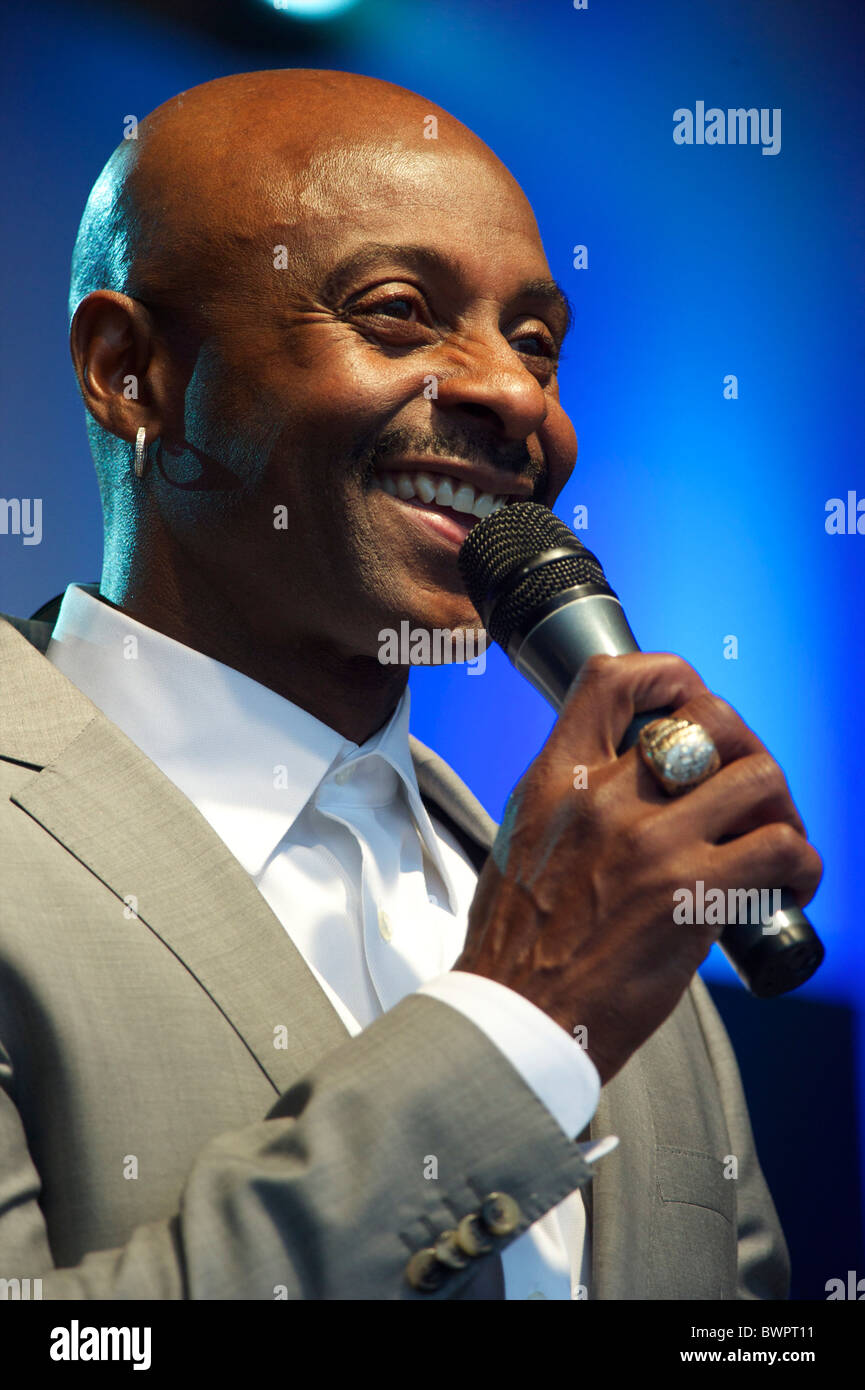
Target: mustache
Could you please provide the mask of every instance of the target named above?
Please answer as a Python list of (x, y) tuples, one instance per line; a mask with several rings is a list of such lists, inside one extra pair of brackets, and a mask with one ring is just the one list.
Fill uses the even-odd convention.
[(363, 473), (364, 484), (371, 484), (375, 471), (390, 459), (413, 454), (462, 460), (469, 464), (487, 465), (507, 474), (523, 477), (531, 481), (535, 499), (545, 492), (548, 471), (546, 462), (532, 458), (525, 441), (491, 442), (488, 437), (483, 439), (463, 433), (458, 436), (447, 435), (439, 431), (419, 432), (400, 427), (395, 427), (384, 432), (371, 444), (360, 447), (354, 456)]

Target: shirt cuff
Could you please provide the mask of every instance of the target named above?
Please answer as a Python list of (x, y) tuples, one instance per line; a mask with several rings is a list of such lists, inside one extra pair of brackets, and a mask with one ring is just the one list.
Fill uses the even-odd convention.
[(525, 997), (494, 980), (470, 972), (450, 971), (420, 986), (416, 992), (436, 998), (461, 1012), (483, 1031), (504, 1055), (550, 1112), (570, 1139), (575, 1139), (594, 1115), (600, 1095), (601, 1083), (596, 1067), (581, 1046), (557, 1023)]

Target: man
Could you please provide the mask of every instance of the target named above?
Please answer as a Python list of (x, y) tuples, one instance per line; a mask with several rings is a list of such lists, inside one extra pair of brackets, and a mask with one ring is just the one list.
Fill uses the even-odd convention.
[[(542, 752), (520, 783), (491, 856), (495, 827), (447, 766), (408, 737), (407, 669), (379, 662), (379, 633), (407, 618), (413, 629), (479, 630), (455, 558), (474, 517), (516, 497), (552, 504), (576, 463), (576, 435), (558, 400), (556, 360), (568, 319), (524, 195), (489, 149), (444, 111), (391, 84), (337, 72), (279, 71), (231, 76), (186, 92), (153, 113), (111, 159), (88, 200), (73, 259), (71, 343), (105, 510), (105, 556), (100, 586), (72, 586), (42, 620), (0, 622), (3, 901), (1, 905), (0, 1276), (41, 1278), (44, 1298), (774, 1298), (788, 1293), (787, 1249), (756, 1156), (734, 1056), (697, 971), (713, 930), (672, 925), (674, 887), (699, 878), (718, 886), (788, 882), (807, 904), (822, 872), (778, 767), (735, 713), (675, 656), (646, 654), (590, 662)], [(671, 706), (709, 730), (725, 765), (686, 798), (671, 802), (633, 751), (614, 755), (635, 711)], [(589, 788), (573, 793), (573, 763), (589, 767)]]

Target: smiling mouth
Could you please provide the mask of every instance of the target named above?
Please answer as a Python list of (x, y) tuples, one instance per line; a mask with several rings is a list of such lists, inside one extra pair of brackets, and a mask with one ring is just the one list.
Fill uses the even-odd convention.
[(482, 492), (463, 477), (454, 477), (444, 471), (434, 473), (426, 468), (411, 471), (403, 468), (389, 472), (383, 471), (373, 476), (373, 488), (383, 492), (414, 510), (419, 510), (424, 520), (449, 522), (448, 530), (436, 529), (454, 539), (464, 539), (476, 522), (523, 498), (524, 491), (502, 492)]
[(464, 479), (455, 478), (445, 473), (395, 471), (377, 473), (372, 485), (403, 501), (416, 499), (422, 506), (451, 511), (469, 518), (481, 519), (504, 506), (511, 500), (515, 500), (516, 494), (480, 492), (474, 485)]
[(409, 510), (419, 513), (418, 520), (430, 523), (442, 537), (460, 544), (475, 523), (521, 497), (523, 493), (498, 493), (482, 492), (465, 479), (425, 470), (411, 471), (376, 472), (372, 480), (373, 489), (382, 491)]

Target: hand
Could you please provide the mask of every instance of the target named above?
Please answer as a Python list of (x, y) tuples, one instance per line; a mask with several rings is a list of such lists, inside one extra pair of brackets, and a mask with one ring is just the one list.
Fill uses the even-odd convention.
[[(587, 1052), (605, 1084), (672, 1012), (722, 927), (674, 923), (675, 892), (702, 879), (707, 889), (791, 887), (803, 908), (813, 897), (822, 875), (822, 860), (808, 840), (781, 769), (733, 708), (712, 694), (691, 666), (670, 653), (590, 657), (572, 688), (547, 743), (512, 793), (497, 841), (481, 875), (472, 905), (464, 950), (452, 968), (487, 976), (521, 993), (571, 1033), (584, 1026)], [(674, 800), (664, 794), (634, 746), (619, 758), (615, 753), (636, 713), (664, 708), (702, 724), (714, 740), (722, 759), (722, 769), (692, 791)], [(574, 788), (574, 765), (585, 766), (587, 786)]]

